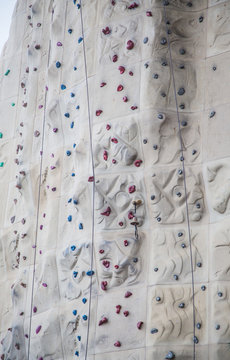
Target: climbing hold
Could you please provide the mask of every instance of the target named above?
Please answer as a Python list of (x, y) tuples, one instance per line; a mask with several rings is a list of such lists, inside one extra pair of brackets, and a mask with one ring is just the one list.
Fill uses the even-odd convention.
[(150, 333), (151, 331), (151, 335), (152, 334), (158, 333), (158, 329), (154, 328), (152, 329), (151, 329)]
[(79, 43), (81, 43), (83, 41), (83, 37), (79, 37), (78, 42)]
[(132, 40), (128, 40), (126, 45), (126, 49), (128, 50), (132, 50), (134, 46), (134, 42)]
[(100, 84), (100, 87), (104, 87), (106, 84), (107, 83), (103, 82)]
[(89, 276), (93, 276), (94, 275), (94, 271), (92, 270), (90, 270), (86, 272), (86, 275)]
[(215, 111), (211, 111), (210, 116), (209, 114), (209, 118), (211, 118), (215, 116), (216, 112)]
[(152, 17), (152, 12), (150, 11), (146, 11), (146, 16), (148, 17)]
[(116, 341), (114, 344), (115, 347), (121, 347), (121, 345), (120, 341)]
[(196, 325), (197, 329), (201, 329), (201, 323), (197, 323)]
[(123, 85), (120, 84), (117, 88), (118, 93), (119, 92), (123, 90), (124, 89)]
[(77, 310), (73, 310), (72, 312), (75, 317), (77, 314)]
[(33, 312), (36, 313), (37, 311), (37, 307), (35, 305), (33, 308)]
[(156, 150), (158, 149), (158, 146), (157, 145), (153, 145), (153, 149)]
[(143, 323), (144, 322), (140, 321), (137, 323), (137, 327), (140, 331), (141, 330)]
[(119, 66), (118, 69), (120, 72), (120, 74), (123, 74), (125, 71), (125, 67), (123, 66)]
[(162, 38), (160, 42), (162, 46), (163, 45), (166, 45), (167, 43), (167, 39), (166, 38)]
[(124, 96), (123, 99), (124, 102), (128, 102), (128, 100), (127, 96)]
[(148, 37), (146, 37), (143, 39), (143, 43), (146, 44), (148, 41)]
[(70, 223), (72, 220), (72, 215), (69, 215), (67, 219)]
[(215, 326), (216, 330), (219, 330), (220, 329), (220, 325), (218, 324)]
[(222, 297), (223, 295), (223, 293), (222, 292), (218, 292), (218, 297)]
[(76, 246), (74, 245), (71, 246), (71, 251), (74, 251), (76, 248)]
[(104, 252), (103, 248), (102, 250), (101, 248), (99, 251), (100, 254), (103, 254)]
[(102, 28), (102, 33), (105, 35), (107, 35), (111, 33), (111, 30), (108, 26), (106, 27), (103, 29)]
[(132, 193), (136, 191), (136, 187), (137, 186), (133, 185), (131, 186), (130, 186), (128, 190), (130, 194), (131, 193)]
[(129, 310), (128, 312), (127, 310), (123, 312), (123, 313), (126, 318), (129, 314)]
[(99, 322), (98, 326), (100, 326), (108, 322), (108, 319), (105, 317), (103, 317)]
[(40, 49), (40, 45), (38, 43), (36, 46), (35, 44), (35, 49), (38, 50)]
[(14, 101), (12, 104), (11, 102), (11, 106), (14, 107), (15, 105)]
[(60, 46), (58, 47), (62, 46), (62, 43), (61, 42), (57, 42), (57, 46)]
[(75, 351), (75, 355), (78, 356), (79, 356), (79, 351)]
[(69, 150), (67, 150), (66, 153), (67, 156), (70, 156), (71, 155), (71, 151)]
[(70, 126), (71, 130), (74, 126), (74, 122), (71, 122)]
[(81, 222), (79, 225), (79, 230), (82, 230), (83, 228), (83, 224)]
[(204, 285), (202, 285), (201, 288), (202, 291), (205, 291), (206, 290), (206, 286)]
[(85, 304), (87, 301), (87, 299), (85, 298), (82, 299), (83, 304)]
[(105, 291), (107, 290), (107, 285), (108, 285), (107, 281), (102, 281), (101, 284), (101, 289)]
[(140, 167), (140, 166), (142, 162), (142, 160), (135, 160), (134, 164), (136, 167)]
[(36, 329), (36, 333), (37, 335), (40, 331), (42, 327), (40, 324)]
[(72, 29), (70, 27), (68, 30), (69, 35), (70, 34), (72, 34)]
[(185, 304), (183, 303), (181, 303), (177, 306), (182, 309), (183, 308), (185, 307)]
[(124, 246), (127, 247), (128, 245), (128, 240), (124, 240)]
[(178, 95), (181, 96), (185, 94), (185, 89), (184, 88), (180, 88), (178, 91)]
[(196, 344), (200, 343), (199, 342), (198, 338), (195, 336), (193, 338), (193, 342)]
[(159, 302), (161, 301), (161, 299), (158, 295), (158, 297), (156, 297), (156, 301)]
[(64, 116), (68, 118), (70, 117), (70, 114), (69, 113), (65, 113)]
[(93, 182), (94, 181), (94, 177), (92, 176), (91, 175), (88, 179), (88, 182)]
[(201, 16), (200, 15), (199, 20), (200, 23), (203, 22), (204, 18), (205, 17)]
[(187, 51), (183, 48), (182, 47), (179, 51), (181, 55), (184, 55), (186, 52)]
[(61, 64), (58, 60), (56, 63), (56, 67), (59, 68), (61, 67)]
[(78, 272), (77, 271), (73, 271), (73, 275), (75, 279), (76, 278), (78, 274)]
[(75, 199), (74, 198), (73, 202), (76, 206), (78, 203), (79, 202)]
[(112, 60), (113, 62), (117, 62), (118, 58), (119, 57), (115, 54), (114, 56), (113, 54)]
[(165, 358), (166, 360), (171, 359), (175, 359), (175, 354), (171, 351), (169, 351)]
[(9, 68), (5, 73), (4, 75), (7, 76), (10, 72)]
[(108, 208), (103, 212), (100, 214), (104, 216), (109, 216), (111, 212), (111, 208), (110, 207), (106, 207)]
[(176, 275), (173, 275), (174, 279), (177, 280), (178, 280), (179, 276), (178, 278), (178, 275), (174, 274)]
[(0, 167), (3, 167), (4, 166), (4, 162), (0, 162)]
[(81, 5), (79, 4), (77, 4), (77, 8), (80, 9)]
[(116, 305), (116, 313), (119, 314), (121, 309), (121, 305)]
[(130, 291), (127, 291), (124, 296), (126, 298), (128, 298), (133, 295), (132, 294)]
[(53, 128), (53, 132), (55, 133), (58, 132), (58, 128)]
[(128, 7), (128, 9), (134, 9), (138, 7), (139, 5), (135, 2), (131, 3)]
[(66, 88), (67, 87), (63, 84), (61, 84), (61, 90), (65, 90)]
[(131, 71), (129, 71), (129, 75), (132, 76), (133, 76), (133, 72)]
[(87, 319), (87, 315), (83, 315), (82, 318), (85, 322)]
[(118, 142), (119, 141), (115, 138), (111, 138), (111, 142), (115, 143), (116, 145)]
[(96, 110), (96, 116), (100, 116), (103, 111), (101, 110)]
[(43, 288), (44, 287), (48, 287), (47, 283), (42, 283)]

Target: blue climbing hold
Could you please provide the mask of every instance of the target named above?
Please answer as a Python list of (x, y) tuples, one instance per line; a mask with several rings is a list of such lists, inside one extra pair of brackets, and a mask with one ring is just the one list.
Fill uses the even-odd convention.
[(73, 97), (75, 97), (75, 94), (71, 92), (70, 96)]
[(71, 176), (74, 177), (75, 175), (75, 173), (72, 173)]
[(81, 336), (77, 336), (77, 338), (80, 342), (81, 340)]
[(78, 106), (77, 104), (76, 109), (79, 110), (80, 108), (79, 104)]
[(83, 228), (83, 224), (81, 222), (79, 225), (79, 230), (82, 230)]
[(75, 199), (73, 202), (76, 206), (78, 203), (79, 202)]
[(87, 299), (85, 298), (82, 299), (83, 304), (85, 304), (87, 301)]
[(67, 150), (66, 153), (67, 156), (70, 156), (71, 155), (71, 151)]
[(78, 40), (79, 45), (83, 40), (83, 37), (80, 37)]
[(56, 63), (56, 67), (59, 68), (61, 67), (61, 64), (58, 60)]
[(72, 215), (69, 215), (68, 217), (68, 221), (71, 222), (72, 220)]
[(77, 147), (76, 146), (75, 142), (73, 145), (73, 148)]
[(75, 5), (76, 4), (76, 0), (73, 0), (73, 4)]
[(65, 90), (66, 88), (67, 87), (63, 84), (61, 84), (61, 90)]
[(68, 29), (68, 33), (71, 34), (72, 34), (72, 29), (70, 29), (72, 28)]
[(71, 197), (68, 201), (68, 203), (71, 203), (72, 202), (72, 198)]
[(75, 317), (77, 314), (77, 310), (73, 310), (73, 312), (72, 312)]
[(94, 271), (92, 270), (89, 271), (88, 272), (87, 270), (86, 275), (91, 276), (95, 275), (94, 274)]
[(76, 248), (76, 246), (74, 245), (71, 246), (71, 251), (74, 251)]
[(84, 315), (83, 314), (82, 319), (86, 321), (87, 319), (87, 315)]
[(75, 355), (79, 357), (79, 351), (77, 351), (76, 350)]
[(80, 9), (81, 5), (79, 4), (77, 4), (77, 8)]
[(70, 117), (70, 114), (69, 113), (65, 113), (64, 116), (68, 118)]
[(77, 69), (77, 67), (74, 67), (74, 71), (78, 70)]
[(74, 271), (73, 274), (74, 278), (76, 278), (78, 274), (78, 272)]
[(74, 126), (74, 122), (71, 122), (70, 126), (71, 130)]

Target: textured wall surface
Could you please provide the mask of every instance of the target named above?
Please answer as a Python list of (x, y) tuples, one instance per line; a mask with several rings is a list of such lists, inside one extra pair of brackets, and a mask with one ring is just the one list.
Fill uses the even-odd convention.
[(13, 16), (10, 37), (3, 51), (0, 63), (0, 282), (0, 359), (5, 360), (68, 360), (76, 358), (83, 360), (156, 360), (166, 359), (193, 360), (230, 360), (230, 226), (229, 222), (230, 210), (230, 100), (230, 1), (212, 0), (83, 0), (81, 4), (71, 0), (18, 0)]

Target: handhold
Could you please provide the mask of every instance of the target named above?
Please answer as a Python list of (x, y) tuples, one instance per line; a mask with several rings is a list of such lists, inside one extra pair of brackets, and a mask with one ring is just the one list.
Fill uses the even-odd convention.
[(0, 162), (0, 167), (3, 167), (4, 166), (4, 162)]
[(65, 90), (66, 88), (67, 87), (63, 84), (61, 84), (61, 90)]
[(148, 41), (148, 37), (146, 37), (143, 39), (143, 43), (146, 44)]
[(128, 298), (133, 295), (132, 294), (130, 291), (127, 291), (124, 296), (126, 298)]
[(10, 72), (9, 68), (5, 73), (4, 75), (7, 76)]
[(118, 93), (119, 92), (123, 90), (124, 89), (123, 85), (120, 84), (117, 88)]
[(58, 60), (56, 63), (56, 67), (59, 68), (61, 67), (61, 64)]
[(69, 215), (67, 219), (70, 223), (72, 220), (72, 215)]
[(37, 307), (35, 305), (33, 308), (33, 312), (36, 313), (37, 311)]
[(128, 214), (128, 219), (131, 220), (135, 217), (134, 216), (131, 210)]
[(79, 37), (78, 42), (79, 43), (81, 43), (83, 41), (83, 37)]
[(100, 326), (108, 322), (108, 319), (105, 317), (103, 317), (99, 322), (98, 326)]
[(132, 71), (129, 71), (129, 75), (132, 76), (134, 75)]
[(85, 298), (82, 299), (83, 304), (85, 304), (87, 301), (87, 299)]
[(126, 96), (124, 96), (123, 99), (124, 102), (128, 102), (128, 97)]
[(94, 177), (92, 176), (91, 175), (88, 179), (88, 182), (93, 182), (94, 181)]
[(139, 107), (136, 106), (131, 106), (131, 110), (135, 110)]
[(126, 45), (126, 49), (128, 50), (132, 50), (134, 46), (134, 42), (132, 40), (128, 40)]
[(43, 288), (44, 287), (48, 287), (47, 283), (42, 283)]
[(102, 33), (105, 35), (107, 35), (111, 33), (111, 30), (108, 26), (106, 27), (103, 29), (102, 28)]
[(107, 83), (103, 82), (100, 84), (100, 87), (104, 87), (106, 84)]
[(128, 240), (124, 240), (124, 246), (127, 247), (128, 245)]
[(82, 318), (85, 322), (86, 321), (88, 317), (86, 316), (88, 315), (83, 315)]
[(130, 194), (131, 193), (134, 193), (136, 190), (136, 186), (135, 185), (131, 185), (128, 190)]
[(83, 230), (83, 224), (81, 222), (79, 225), (79, 230)]
[(121, 220), (119, 223), (119, 227), (120, 225), (122, 227), (124, 224)]
[(69, 35), (70, 34), (72, 34), (72, 29), (70, 27), (68, 30)]
[(107, 281), (102, 281), (101, 284), (101, 289), (105, 291), (107, 290), (107, 285), (108, 285)]
[(116, 313), (119, 314), (121, 309), (121, 305), (116, 305)]
[(69, 113), (65, 113), (64, 116), (68, 118), (70, 117), (70, 114)]
[(77, 310), (73, 310), (72, 312), (75, 317), (77, 314)]
[(58, 128), (53, 128), (53, 132), (55, 133), (58, 132)]
[(37, 335), (40, 331), (42, 327), (40, 324), (36, 329), (36, 333)]
[(151, 331), (151, 335), (152, 334), (158, 333), (158, 329), (156, 328), (152, 328), (154, 329), (151, 329), (150, 333)]
[(96, 110), (96, 116), (100, 116), (103, 111), (101, 110)]
[(140, 320), (137, 324), (137, 328), (140, 330), (142, 328), (143, 322), (141, 321)]
[(126, 318), (129, 314), (129, 311), (124, 311), (123, 313)]
[(103, 248), (102, 250), (101, 248), (99, 251), (100, 254), (103, 254), (104, 252)]
[(67, 156), (70, 156), (71, 155), (71, 151), (69, 150), (67, 150), (66, 153)]
[(185, 94), (185, 89), (184, 88), (180, 88), (177, 93), (178, 93), (179, 96), (181, 96)]
[(128, 9), (134, 9), (138, 7), (139, 5), (135, 2), (134, 2), (129, 5), (131, 6), (128, 6)]
[(125, 71), (125, 67), (123, 66), (119, 66), (118, 69), (120, 72), (120, 74), (123, 74)]
[(117, 62), (118, 58), (119, 57), (115, 54), (114, 56), (113, 54), (112, 60), (113, 62)]
[(112, 142), (117, 144), (118, 142), (119, 141), (115, 138), (111, 138), (111, 142)]
[(115, 347), (121, 347), (121, 345), (120, 341), (116, 341), (114, 344)]
[(106, 162), (108, 159), (108, 152), (105, 150), (103, 154), (103, 158)]
[(92, 270), (90, 270), (86, 272), (86, 275), (89, 276), (93, 276), (94, 275), (94, 271)]
[(150, 11), (146, 11), (146, 16), (148, 17), (152, 17), (152, 12)]
[(116, 160), (114, 159), (112, 159), (112, 163), (115, 164), (116, 164)]
[(40, 49), (40, 45), (38, 43), (36, 46), (35, 44), (35, 49), (38, 50)]
[(169, 351), (165, 358), (166, 360), (171, 359), (175, 359), (175, 354), (171, 351)]
[(76, 248), (76, 246), (74, 245), (71, 246), (71, 251), (74, 251)]
[(59, 47), (63, 45), (62, 44), (59, 40), (57, 43), (57, 47), (58, 45)]
[(140, 166), (142, 162), (142, 160), (135, 160), (134, 164), (136, 167), (140, 167)]
[(102, 213), (100, 214), (104, 216), (109, 216), (111, 212), (111, 208), (110, 207), (106, 207), (108, 208)]

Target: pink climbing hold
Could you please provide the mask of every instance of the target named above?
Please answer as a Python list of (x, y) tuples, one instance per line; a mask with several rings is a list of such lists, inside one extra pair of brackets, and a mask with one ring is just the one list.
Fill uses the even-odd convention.
[(128, 97), (126, 96), (124, 96), (123, 99), (124, 102), (128, 102)]
[(108, 123), (106, 126), (106, 130), (110, 130), (111, 128), (111, 127)]
[(115, 347), (121, 347), (121, 345), (120, 341), (116, 341), (114, 344)]
[(99, 251), (100, 254), (103, 254), (104, 252), (103, 248), (102, 250), (101, 248)]
[(44, 287), (47, 287), (48, 286), (47, 283), (42, 283), (43, 288)]
[(96, 116), (100, 116), (103, 111), (101, 110), (96, 110)]
[(108, 322), (108, 319), (105, 317), (103, 317), (99, 322), (98, 326), (100, 326)]
[(137, 324), (137, 328), (140, 330), (143, 324), (142, 320), (141, 322), (140, 320)]
[(123, 313), (126, 318), (129, 314), (129, 311), (124, 311)]
[(124, 240), (124, 246), (126, 246), (127, 248), (128, 244), (128, 240)]
[(121, 305), (117, 305), (116, 308), (116, 313), (119, 314), (121, 309)]
[(112, 60), (113, 62), (117, 62), (118, 58), (118, 55), (114, 54), (116, 55), (113, 55)]
[(92, 176), (91, 175), (88, 179), (88, 182), (93, 182), (94, 181), (94, 177)]
[(105, 291), (107, 290), (107, 285), (108, 285), (107, 281), (102, 281), (101, 284), (101, 289)]
[(123, 85), (120, 84), (117, 88), (118, 93), (119, 92), (123, 90), (124, 89)]
[(132, 50), (134, 46), (134, 42), (132, 40), (128, 40), (126, 45), (126, 49), (128, 50)]
[(40, 324), (36, 329), (36, 333), (37, 335), (40, 331), (42, 327)]
[(120, 72), (120, 74), (123, 74), (125, 71), (125, 67), (123, 66), (119, 66), (118, 69)]
[(104, 82), (103, 81), (100, 85), (100, 87), (105, 87), (103, 86), (108, 85)]
[(50, 169), (53, 170), (57, 167), (54, 166), (50, 166)]
[(111, 138), (111, 142), (116, 143), (118, 143), (118, 140), (115, 138)]
[(134, 193), (136, 190), (136, 186), (135, 185), (131, 185), (128, 190), (130, 194), (131, 193)]
[(62, 43), (61, 42), (57, 42), (57, 46), (60, 46), (58, 47), (62, 46)]
[(128, 297), (132, 296), (132, 293), (129, 291), (126, 292), (124, 297), (126, 298), (130, 298)]
[(102, 30), (103, 34), (106, 35), (107, 35), (111, 33), (111, 30), (108, 26), (103, 29)]
[(128, 214), (128, 219), (132, 220), (134, 217), (133, 213), (132, 212), (131, 210)]
[(102, 213), (100, 214), (104, 216), (109, 216), (111, 212), (111, 208), (110, 207), (106, 207), (108, 208)]
[(102, 262), (103, 266), (105, 266), (107, 268), (111, 267), (110, 266), (110, 262), (106, 260), (103, 260)]
[(103, 157), (106, 162), (108, 159), (108, 152), (105, 150), (103, 154)]
[(146, 16), (148, 17), (152, 17), (152, 12), (150, 11), (146, 11)]
[(135, 160), (134, 164), (136, 167), (140, 167), (140, 166), (142, 162), (142, 160)]

